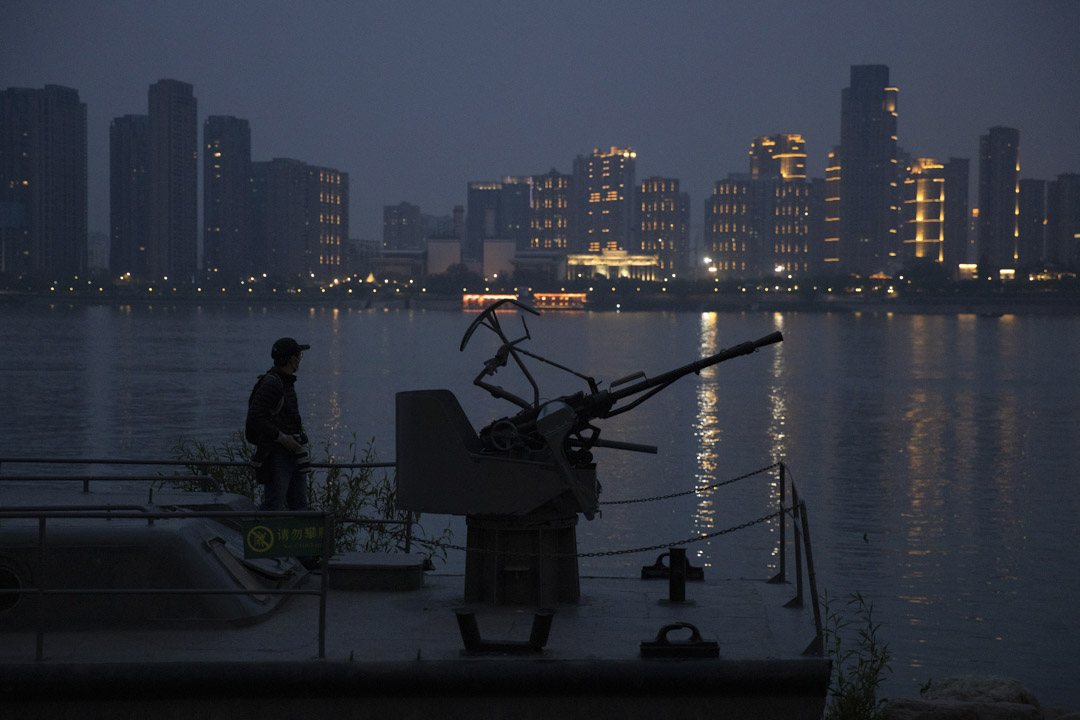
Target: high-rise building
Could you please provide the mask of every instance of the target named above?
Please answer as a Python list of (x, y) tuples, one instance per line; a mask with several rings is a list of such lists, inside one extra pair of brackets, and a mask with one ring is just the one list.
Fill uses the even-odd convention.
[(731, 174), (727, 180), (715, 182), (713, 194), (705, 205), (705, 252), (712, 262), (716, 277), (723, 279), (759, 278), (775, 274), (808, 274), (812, 268), (810, 225), (811, 198), (812, 184), (795, 180), (787, 181), (778, 176), (758, 177), (751, 175)]
[(149, 166), (150, 234), (147, 256), (149, 273), (152, 278), (169, 277), (175, 282), (193, 282), (198, 268), (198, 188), (197, 165), (198, 143), (197, 105), (191, 84), (165, 78), (149, 87), (149, 105), (150, 162)]
[(149, 172), (150, 154), (149, 116), (144, 115), (126, 115), (114, 119), (110, 127), (110, 269), (114, 277), (135, 278), (139, 279), (148, 277), (149, 268), (150, 214)]
[(850, 86), (842, 91), (839, 196), (838, 268), (841, 273), (866, 276), (894, 267), (899, 247), (897, 228), (899, 217), (899, 173), (897, 155), (898, 89), (889, 85), (889, 68), (884, 65), (851, 66)]
[(500, 181), (477, 181), (468, 183), (465, 259), (478, 260), (483, 256), (484, 242), (488, 240), (512, 240), (517, 250), (526, 250), (530, 245), (532, 200), (532, 177), (505, 177)]
[(761, 136), (753, 139), (750, 151), (751, 175), (755, 177), (767, 177), (774, 176), (792, 180), (805, 180), (806, 176), (805, 165), (806, 157), (805, 142), (800, 134), (779, 134), (771, 136)]
[(1047, 260), (1060, 267), (1066, 267), (1075, 271), (1080, 270), (1080, 173), (1060, 174), (1054, 181), (1050, 181), (1047, 186)]
[(334, 169), (311, 166), (298, 160), (277, 158), (270, 161), (252, 162), (253, 227), (256, 247), (256, 271), (286, 279), (328, 281), (341, 276), (347, 269), (343, 264), (348, 235), (348, 175)]
[(396, 205), (383, 206), (383, 240), (382, 247), (387, 250), (416, 250), (421, 249), (424, 237), (424, 230), (420, 207), (404, 201)]
[(598, 253), (605, 251), (632, 252), (636, 246), (634, 219), (636, 215), (636, 152), (631, 149), (612, 146), (608, 151), (597, 149), (581, 163), (581, 183), (584, 205), (580, 236), (583, 252)]
[(679, 190), (679, 180), (674, 178), (651, 177), (642, 181), (638, 191), (639, 213), (639, 226), (638, 230), (639, 246), (635, 251), (658, 256), (660, 275), (666, 277), (674, 276), (685, 271), (688, 262), (689, 226), (689, 196)]
[(251, 131), (247, 120), (229, 116), (209, 116), (204, 123), (203, 192), (203, 266), (207, 271), (231, 278), (252, 274), (254, 270), (251, 234)]
[(10, 88), (0, 93), (0, 272), (49, 280), (70, 278), (86, 269), (87, 249), (87, 106), (80, 101), (77, 89), (47, 84), (43, 89)]
[(572, 176), (560, 173), (553, 168), (547, 174), (532, 177), (532, 188), (533, 200), (530, 221), (530, 233), (529, 248), (533, 250), (555, 250), (565, 252), (569, 251), (572, 226), (571, 204), (572, 200)]
[(946, 184), (943, 164), (933, 158), (913, 158), (909, 161), (901, 193), (902, 210), (901, 214), (902, 230), (901, 236), (902, 250), (901, 260), (906, 268), (922, 263), (935, 263), (944, 266), (944, 231)]
[(829, 153), (824, 182), (824, 196), (822, 200), (823, 213), (822, 222), (822, 242), (819, 266), (823, 273), (829, 275), (842, 275), (843, 269), (841, 262), (841, 192), (842, 170), (840, 158), (842, 149), (835, 145)]
[(943, 235), (943, 263), (950, 277), (956, 277), (960, 264), (966, 262), (966, 255), (969, 242), (969, 160), (964, 158), (951, 158), (944, 163), (943, 169), (945, 184)]
[(1020, 179), (1019, 183), (1018, 212), (1017, 224), (1018, 232), (1018, 268), (1032, 269), (1044, 263), (1047, 256), (1046, 249), (1046, 207), (1047, 181), (1032, 179)]
[(479, 261), (482, 257), (484, 240), (501, 238), (500, 203), (502, 192), (502, 184), (498, 182), (482, 181), (468, 182), (466, 218), (466, 240), (463, 255), (464, 259)]
[(980, 157), (978, 203), (979, 210), (978, 233), (979, 272), (983, 277), (996, 276), (1003, 271), (1015, 270), (1019, 259), (1018, 235), (1019, 191), (1019, 130), (997, 125), (979, 138)]

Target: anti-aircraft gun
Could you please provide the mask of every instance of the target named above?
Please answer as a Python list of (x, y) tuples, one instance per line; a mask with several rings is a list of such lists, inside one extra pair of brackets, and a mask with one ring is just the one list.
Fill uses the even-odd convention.
[[(541, 314), (519, 300), (502, 299), (487, 307), (467, 328), (459, 349), (463, 351), (478, 328), (485, 327), (499, 337), (500, 345), (473, 382), (496, 398), (506, 400), (520, 408), (515, 414), (495, 420), (476, 433), (453, 393), (447, 390), (403, 391), (396, 396), (397, 507), (410, 511), (465, 515), (469, 526), (469, 552), (466, 559), (466, 600), (490, 599), (496, 602), (569, 601), (578, 599), (575, 530), (578, 512), (591, 520), (597, 511), (599, 491), (592, 450), (600, 447), (656, 454), (656, 446), (603, 439), (596, 423), (631, 410), (686, 375), (783, 340), (780, 331), (738, 345), (651, 378), (641, 372), (613, 381), (605, 389), (594, 379), (522, 348), (522, 343), (530, 338), (525, 316)], [(525, 357), (554, 367), (582, 379), (588, 388), (543, 402), (540, 388), (526, 364)], [(528, 400), (489, 381), (513, 360), (533, 392)], [(504, 330), (496, 312), (507, 305), (519, 312), (523, 334), (512, 340)], [(512, 566), (521, 577), (511, 583), (502, 557), (516, 555)], [(546, 553), (563, 556), (545, 569), (537, 556)]]

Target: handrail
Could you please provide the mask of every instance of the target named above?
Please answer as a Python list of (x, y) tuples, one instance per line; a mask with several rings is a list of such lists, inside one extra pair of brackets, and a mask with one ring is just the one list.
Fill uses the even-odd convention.
[[(768, 581), (772, 583), (786, 583), (786, 527), (785, 516), (791, 517), (795, 555), (796, 596), (784, 605), (790, 608), (802, 608), (804, 603), (803, 574), (803, 549), (805, 548), (805, 568), (814, 617), (816, 636), (804, 651), (803, 655), (822, 655), (824, 651), (824, 638), (819, 599), (816, 583), (816, 573), (813, 561), (810, 534), (805, 500), (801, 499), (793, 479), (789, 478), (786, 466), (782, 461), (779, 465), (779, 488), (778, 499), (781, 513), (778, 544), (779, 572)], [(790, 486), (791, 501), (789, 505), (785, 505), (786, 497)]]
[(46, 580), (49, 576), (47, 564), (46, 524), (48, 519), (121, 519), (154, 520), (203, 518), (303, 518), (320, 519), (323, 523), (322, 556), (326, 562), (332, 555), (333, 516), (325, 511), (189, 511), (181, 512), (115, 510), (59, 510), (21, 509), (7, 510), (0, 508), (0, 519), (38, 519), (38, 570), (34, 575), (34, 588), (0, 589), (0, 595), (34, 595), (38, 596), (36, 624), (36, 660), (44, 661), (45, 595), (128, 594), (149, 595), (319, 595), (318, 638), (319, 658), (325, 658), (326, 614), (326, 601), (329, 588), (329, 574), (324, 568), (319, 590), (269, 588), (251, 589), (193, 588), (46, 588)]

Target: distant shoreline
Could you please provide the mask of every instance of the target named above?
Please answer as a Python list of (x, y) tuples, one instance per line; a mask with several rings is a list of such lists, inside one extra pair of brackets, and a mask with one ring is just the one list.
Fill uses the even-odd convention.
[[(923, 314), (971, 314), (986, 317), (998, 317), (1008, 315), (1080, 315), (1080, 294), (955, 297), (915, 296), (885, 298), (824, 295), (812, 297), (792, 297), (784, 293), (670, 295), (662, 293), (636, 294), (613, 293), (591, 297), (584, 310), (541, 310), (545, 312), (631, 312), (648, 311), (671, 312), (816, 312)], [(386, 298), (334, 298), (288, 297), (260, 298), (170, 297), (166, 298), (130, 297), (55, 296), (41, 293), (0, 293), (0, 307), (8, 306), (57, 304), (62, 305), (138, 306), (307, 307), (398, 310), (463, 311), (461, 296), (428, 294)]]

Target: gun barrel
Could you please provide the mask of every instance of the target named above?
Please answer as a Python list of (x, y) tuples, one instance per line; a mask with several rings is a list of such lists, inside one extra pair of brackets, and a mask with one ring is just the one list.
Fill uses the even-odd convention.
[(783, 336), (779, 330), (756, 340), (745, 342), (657, 376), (620, 389), (610, 391), (610, 398), (612, 402), (658, 387), (666, 385), (684, 376), (736, 357), (753, 353), (758, 348), (783, 341)]

